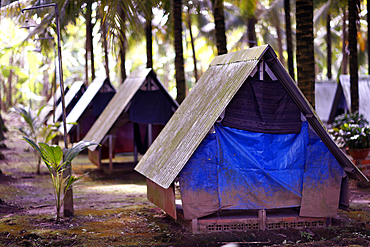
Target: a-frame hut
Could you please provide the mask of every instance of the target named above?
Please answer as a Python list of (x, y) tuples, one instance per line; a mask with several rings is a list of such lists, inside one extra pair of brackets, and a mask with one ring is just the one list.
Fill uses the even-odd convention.
[(178, 107), (177, 103), (169, 94), (157, 77), (155, 73), (151, 68), (141, 70), (137, 70), (131, 73), (119, 88), (117, 92), (106, 107), (84, 138), (84, 140), (93, 140), (102, 146), (90, 146), (88, 149), (90, 160), (101, 169), (105, 168), (101, 160), (109, 158), (109, 172), (113, 172), (113, 158), (116, 153), (129, 153), (134, 155), (133, 162), (126, 162), (126, 165), (131, 164), (131, 169), (136, 165), (138, 158), (138, 152), (143, 154), (150, 145)]
[[(327, 218), (336, 216), (338, 206), (348, 207), (348, 176), (364, 181), (368, 180), (337, 146), (324, 129), (317, 115), (280, 62), (270, 45), (266, 45), (216, 57), (169, 121), (135, 168), (135, 170), (147, 177), (147, 193), (148, 199), (176, 219), (183, 217), (191, 222), (193, 232), (211, 232), (256, 229), (271, 229), (325, 225)], [(178, 180), (181, 193), (181, 200), (176, 200), (175, 185)]]
[[(60, 87), (58, 87), (55, 92), (50, 98), (46, 104), (45, 104), (40, 112), (39, 117), (40, 122), (42, 123), (46, 123), (50, 116), (53, 112), (54, 108), (54, 104), (56, 108), (57, 106), (61, 100), (61, 92)], [(65, 95), (68, 91), (69, 89), (70, 88), (65, 85), (65, 90), (64, 88)]]
[[(86, 90), (86, 87), (82, 81), (75, 81), (71, 86), (67, 93), (65, 93), (65, 101), (66, 115), (67, 117), (69, 113), (73, 108)], [(57, 122), (63, 121), (62, 120), (62, 116), (63, 112), (62, 107), (62, 102), (60, 102), (57, 106), (55, 110), (55, 120), (53, 116), (50, 116), (47, 121), (48, 122), (46, 123), (51, 125)]]
[[(116, 92), (115, 88), (113, 86), (105, 75), (96, 77), (89, 86), (76, 104), (68, 115), (66, 119), (66, 123), (67, 133), (69, 137), (69, 142), (73, 143), (82, 140), (87, 133), (98, 118)], [(63, 126), (60, 126), (59, 130), (63, 135), (64, 131)]]

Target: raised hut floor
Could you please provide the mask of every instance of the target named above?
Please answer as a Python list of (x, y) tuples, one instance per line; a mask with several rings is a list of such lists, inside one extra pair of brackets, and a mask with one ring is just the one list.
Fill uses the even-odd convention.
[(330, 219), (324, 218), (300, 217), (298, 209), (291, 208), (285, 209), (261, 210), (226, 210), (215, 213), (211, 215), (196, 219), (191, 220), (185, 220), (184, 217), (181, 204), (177, 199), (176, 207), (178, 219), (181, 222), (189, 226), (193, 233), (203, 233), (201, 234), (216, 232), (244, 231), (253, 230), (264, 230), (288, 228), (296, 228), (300, 229), (308, 227), (322, 227), (330, 225)]
[[(98, 150), (92, 151), (88, 151), (89, 160), (94, 164), (101, 170), (108, 174), (114, 172), (125, 172), (134, 171), (134, 167), (136, 166), (138, 162), (136, 161), (133, 153), (123, 153), (115, 154), (110, 161), (109, 157), (104, 159), (99, 159), (99, 154)], [(141, 156), (140, 154), (139, 159)]]

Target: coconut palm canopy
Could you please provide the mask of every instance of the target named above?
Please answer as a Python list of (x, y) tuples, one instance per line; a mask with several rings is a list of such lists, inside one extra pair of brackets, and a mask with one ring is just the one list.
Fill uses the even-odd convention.
[[(215, 31), (215, 22), (214, 1), (204, 0), (181, 1), (181, 15), (174, 16), (171, 1), (158, 0), (138, 1), (66, 1), (58, 0), (61, 26), (63, 70), (64, 80), (82, 80), (88, 85), (100, 70), (104, 71), (116, 87), (121, 84), (125, 76), (140, 66), (145, 66), (151, 56), (147, 56), (147, 36), (143, 27), (149, 21), (152, 25), (152, 66), (159, 78), (174, 98), (180, 93), (186, 96), (217, 53), (217, 43), (220, 39)], [(53, 92), (55, 77), (56, 37), (55, 14), (53, 8), (43, 8), (22, 13), (23, 8), (40, 5), (40, 0), (18, 1), (1, 1), (1, 26), (0, 47), (1, 73), (0, 78), (4, 83), (1, 96), (5, 110), (15, 104), (15, 97), (18, 103), (28, 104), (30, 98), (37, 107), (43, 105)], [(283, 65), (287, 65), (287, 38), (283, 0), (267, 1), (223, 0), (224, 18), (227, 52), (242, 50), (254, 45), (268, 44), (273, 47)], [(315, 1), (313, 8), (313, 16), (315, 79), (325, 80), (328, 74), (327, 47), (331, 47), (331, 75), (334, 80), (348, 67), (348, 42), (344, 39), (348, 31), (341, 25), (347, 21), (347, 1)], [(359, 74), (365, 73), (367, 69), (367, 31), (366, 8), (361, 4), (358, 9), (358, 50)], [(182, 16), (182, 52), (184, 67), (184, 87), (178, 88), (175, 76), (174, 20)], [(294, 42), (296, 31), (295, 1), (290, 1), (291, 35)], [(26, 19), (35, 21), (38, 25), (27, 30), (20, 28)], [(327, 45), (327, 25), (328, 19), (330, 24), (331, 46)], [(52, 1), (42, 1), (45, 5)], [(34, 53), (37, 49), (42, 53)], [(295, 65), (295, 55), (292, 61)], [(10, 92), (8, 97), (4, 92)]]

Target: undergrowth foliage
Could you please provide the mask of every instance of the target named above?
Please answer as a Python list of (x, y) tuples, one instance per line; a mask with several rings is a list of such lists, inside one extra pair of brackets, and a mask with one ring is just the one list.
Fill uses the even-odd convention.
[[(20, 105), (20, 107), (16, 107), (14, 108), (20, 115), (26, 123), (25, 127), (18, 128), (20, 132), (29, 138), (33, 139), (36, 143), (40, 137), (46, 143), (47, 143), (57, 136), (59, 133), (58, 131), (59, 123), (52, 125), (45, 125), (39, 120), (39, 115), (43, 107), (36, 114), (29, 108), (23, 107), (25, 106)], [(41, 161), (40, 157), (36, 151), (37, 172), (35, 173), (40, 174), (40, 165)]]
[[(71, 148), (65, 150), (64, 154), (61, 147), (56, 145), (48, 145), (48, 144), (39, 142), (38, 145), (30, 138), (24, 136), (24, 140), (30, 144), (39, 154), (41, 158), (44, 162), (50, 172), (53, 186), (56, 203), (57, 217), (57, 222), (60, 218), (60, 211), (64, 196), (67, 190), (76, 182), (84, 176), (77, 177), (73, 175), (66, 176), (63, 174), (66, 167), (80, 152), (89, 146), (94, 145), (98, 145), (100, 144), (90, 141), (81, 141)], [(63, 192), (63, 198), (61, 196)]]

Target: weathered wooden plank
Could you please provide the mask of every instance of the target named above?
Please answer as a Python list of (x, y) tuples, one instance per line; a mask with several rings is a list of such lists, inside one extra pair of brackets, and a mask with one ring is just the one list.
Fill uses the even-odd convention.
[(155, 183), (149, 179), (146, 179), (147, 187), (147, 197), (149, 201), (150, 201), (166, 212), (168, 214), (175, 219), (177, 219), (175, 200), (175, 193), (173, 185), (172, 185), (167, 189), (165, 189)]

